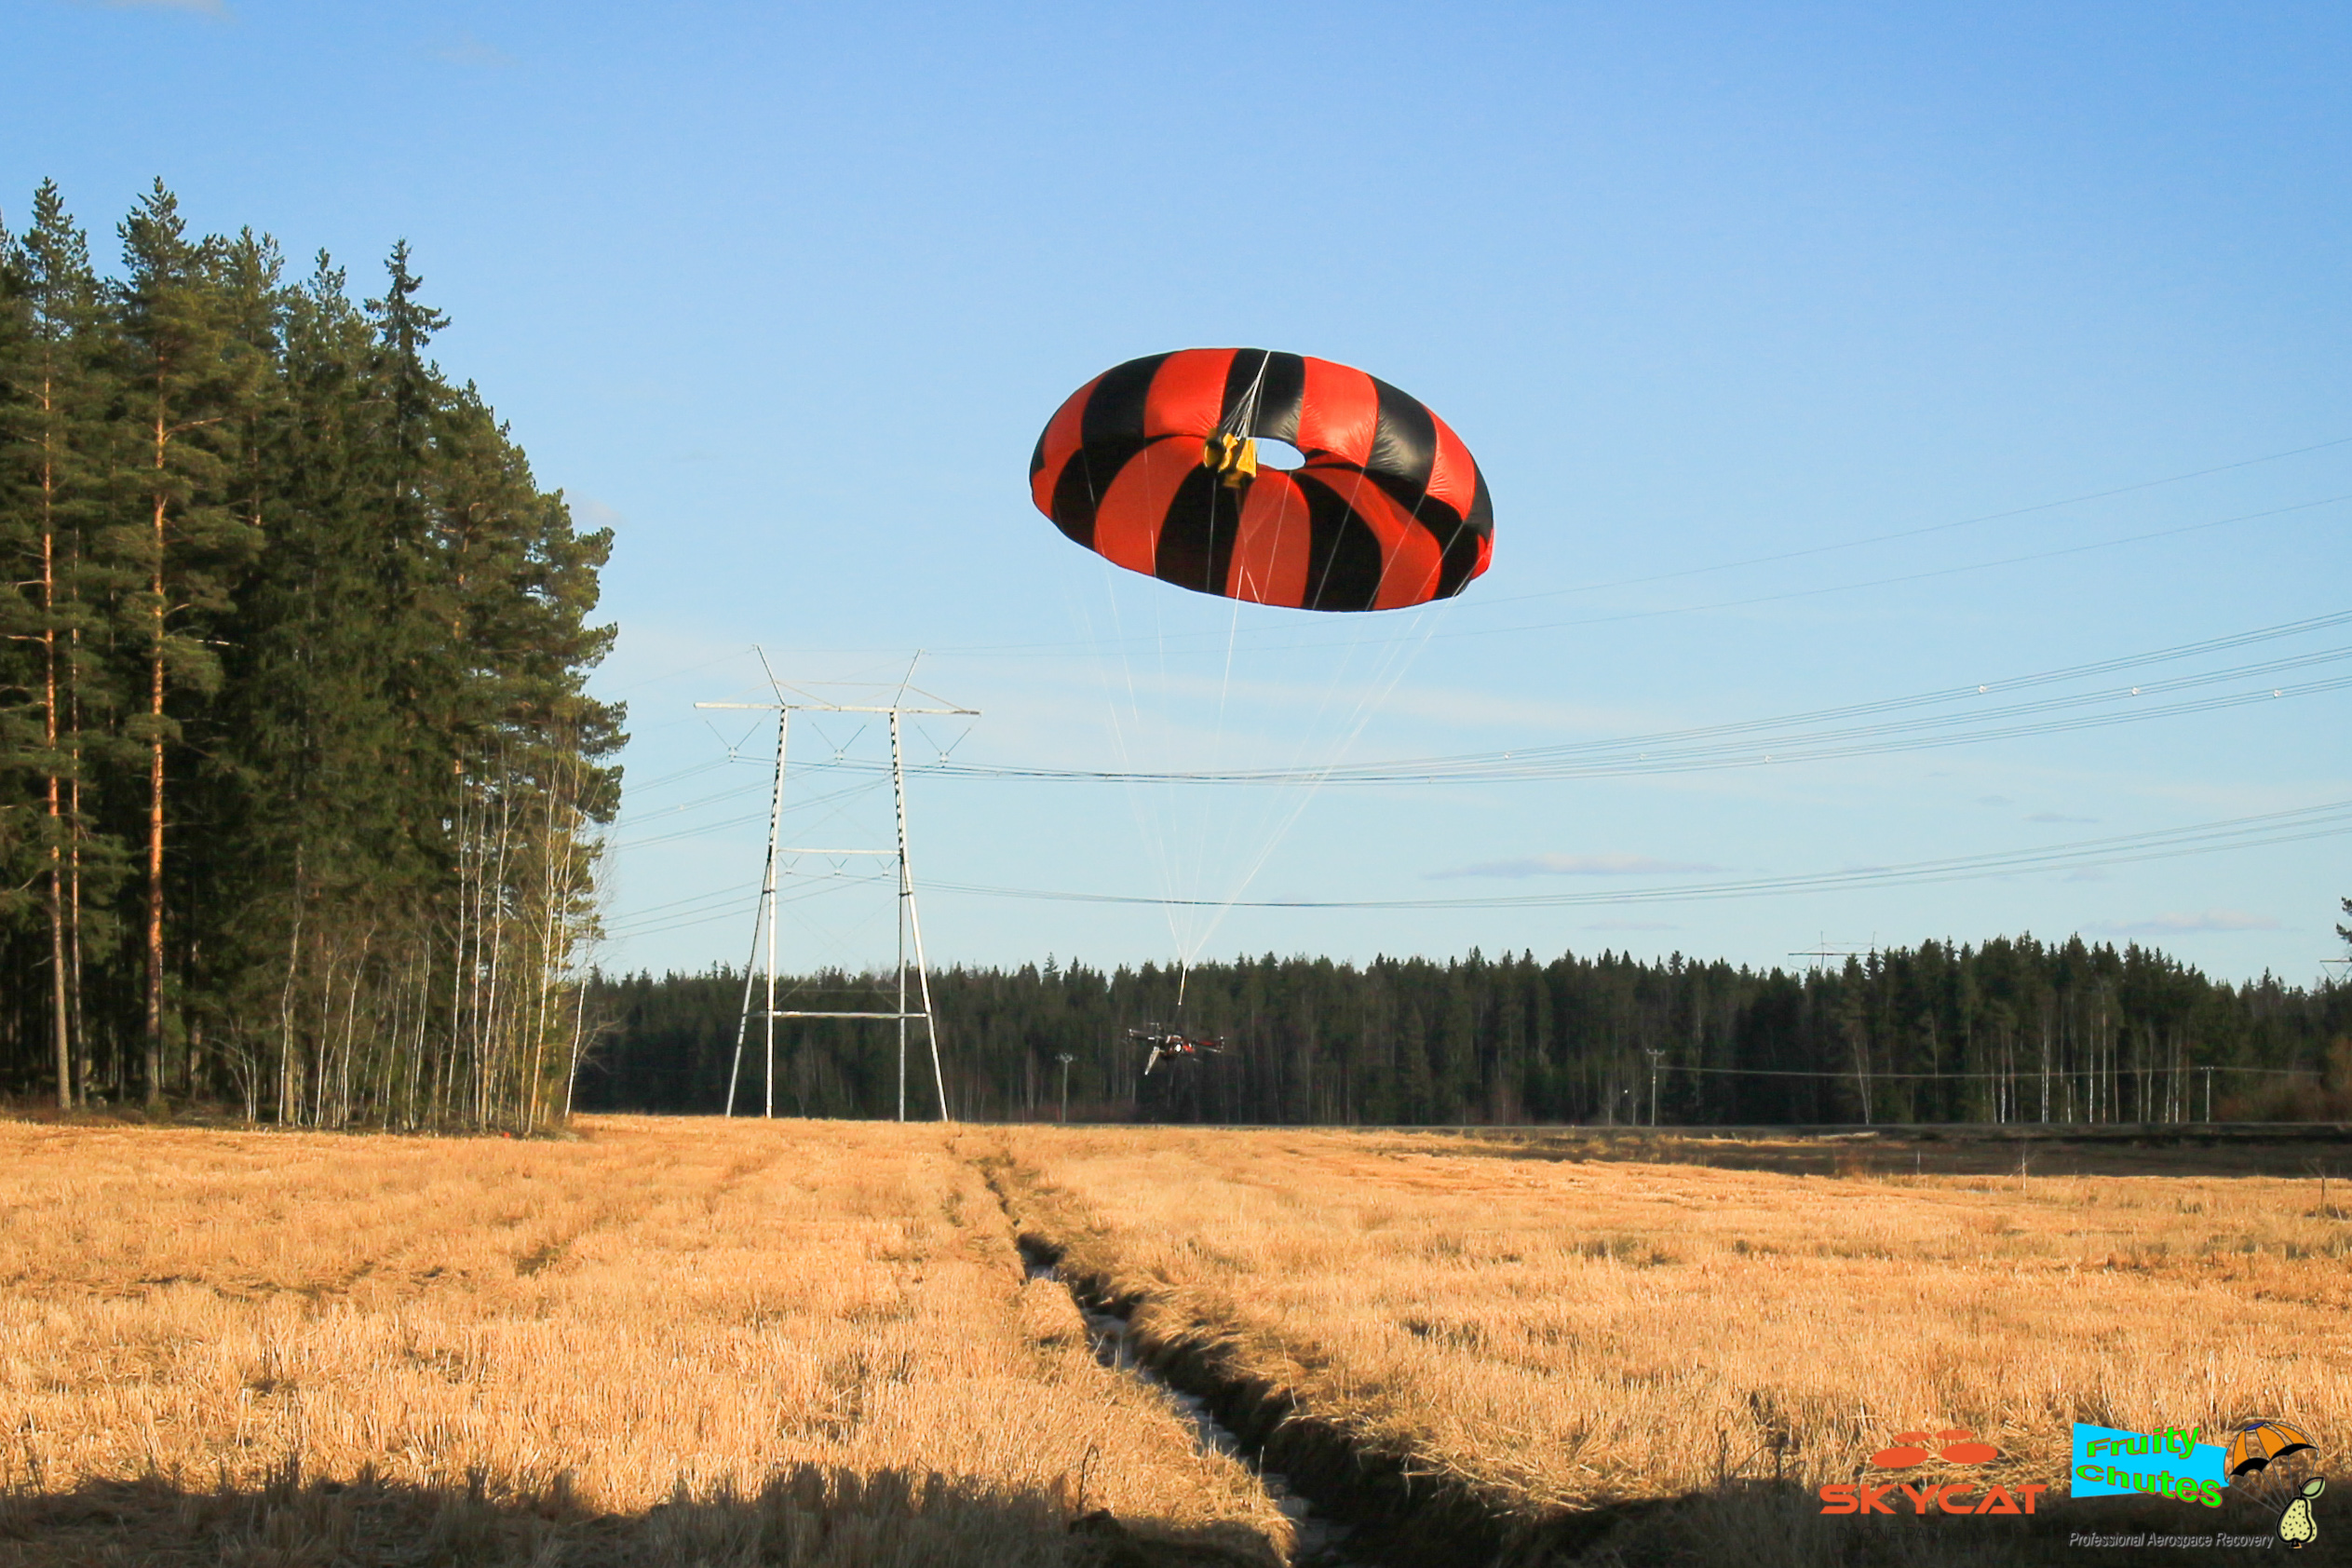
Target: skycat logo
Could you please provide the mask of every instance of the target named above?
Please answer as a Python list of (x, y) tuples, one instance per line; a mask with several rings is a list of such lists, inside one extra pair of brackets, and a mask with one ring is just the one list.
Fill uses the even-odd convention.
[[(1824, 1515), (1904, 1512), (1898, 1500), (1908, 1501), (1914, 1515), (2034, 1514), (2046, 1484), (2027, 1484), (2013, 1488), (1967, 1480), (1912, 1483), (1890, 1480), (1881, 1485), (1866, 1481), (1825, 1484), (1819, 1492)], [(1999, 1458), (1999, 1451), (1967, 1429), (1949, 1428), (1936, 1432), (1914, 1431), (1896, 1434), (1894, 1443), (1871, 1456), (1872, 1467), (1882, 1470), (1913, 1468), (1934, 1458), (1950, 1465), (1976, 1466)]]

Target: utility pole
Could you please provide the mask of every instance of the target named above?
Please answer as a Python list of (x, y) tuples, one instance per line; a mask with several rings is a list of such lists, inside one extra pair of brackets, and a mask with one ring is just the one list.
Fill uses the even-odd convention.
[(2212, 1121), (2212, 1080), (2213, 1067), (2207, 1065), (2201, 1069), (2204, 1075), (2205, 1105), (2204, 1120), (2209, 1126)]
[(1067, 1124), (1069, 1075), (1070, 1068), (1075, 1059), (1072, 1054), (1066, 1052), (1058, 1054), (1057, 1059), (1061, 1067), (1061, 1122)]
[(1653, 1048), (1643, 1048), (1650, 1060), (1650, 1109), (1649, 1125), (1654, 1129), (1657, 1124), (1657, 1097), (1658, 1076), (1663, 1049)]
[[(777, 733), (765, 862), (730, 1074), (725, 1115), (734, 1115), (749, 1022), (756, 1015), (763, 1021), (764, 1058), (763, 1115), (772, 1118), (775, 1113), (775, 1028), (777, 1020), (807, 1019), (895, 1021), (898, 1036), (897, 1118), (906, 1120), (906, 1058), (908, 1023), (921, 1019), (931, 1060), (940, 1120), (950, 1117), (911, 863), (900, 728), (902, 714), (978, 717), (978, 711), (952, 706), (868, 705), (839, 704), (815, 699), (781, 700), (785, 688), (776, 682), (779, 700), (772, 703), (697, 703), (696, 708), (767, 710), (777, 714)], [(896, 1006), (892, 1011), (778, 1009), (776, 1005), (777, 921), (779, 868), (788, 857), (878, 857), (895, 862), (897, 919)], [(896, 838), (895, 848), (818, 848), (779, 845), (791, 717), (799, 711), (887, 715)], [(908, 1007), (908, 937), (912, 933), (920, 1010)], [(754, 1010), (751, 993), (760, 975), (763, 936), (765, 947), (764, 1006)]]

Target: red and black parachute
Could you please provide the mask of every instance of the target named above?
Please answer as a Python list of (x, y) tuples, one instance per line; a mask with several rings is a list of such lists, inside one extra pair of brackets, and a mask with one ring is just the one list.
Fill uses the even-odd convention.
[[(1102, 374), (1069, 397), (1043, 431), (1030, 463), (1033, 500), (1069, 537), (1119, 565), (1198, 592), (1307, 610), (1355, 611), (1405, 607), (1455, 595), (1490, 564), (1493, 517), (1486, 483), (1466, 445), (1420, 401), (1363, 372), (1316, 358), (1255, 349), (1185, 349), (1133, 359)], [(1299, 469), (1257, 466), (1257, 439), (1289, 441), (1304, 455)]]

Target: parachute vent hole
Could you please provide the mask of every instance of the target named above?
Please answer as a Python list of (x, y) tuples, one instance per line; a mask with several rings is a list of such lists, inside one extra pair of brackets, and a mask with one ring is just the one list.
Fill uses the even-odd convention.
[(1289, 442), (1259, 437), (1255, 442), (1258, 466), (1262, 468), (1296, 469), (1305, 463), (1304, 454)]

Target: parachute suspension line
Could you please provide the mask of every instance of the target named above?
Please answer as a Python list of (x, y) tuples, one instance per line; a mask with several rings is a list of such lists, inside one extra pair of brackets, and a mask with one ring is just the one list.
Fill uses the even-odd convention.
[[(1304, 784), (1284, 810), (1278, 791), (1260, 821), (1257, 852), (1237, 876), (1223, 899), (1212, 904), (1199, 943), (1204, 948), (1307, 809), (1323, 783), (1356, 742), (1374, 713), (1382, 709), (1409, 672), (1445, 616), (1444, 601), (1417, 609), (1420, 636), (1395, 639), (1382, 646), (1381, 667), (1371, 670), (1331, 752), (1335, 761), (1304, 772)], [(1315, 723), (1303, 727), (1299, 751), (1313, 743), (1355, 656), (1352, 648), (1324, 695)]]
[(1261, 400), (1264, 384), (1273, 351), (1262, 351), (1260, 364), (1250, 383), (1232, 412), (1220, 421), (1219, 431), (1220, 436), (1249, 437), (1252, 435)]
[(1233, 411), (1221, 418), (1216, 433), (1205, 443), (1203, 465), (1219, 471), (1223, 487), (1239, 493), (1256, 475), (1258, 466), (1254, 431), (1265, 377), (1273, 351), (1261, 352), (1261, 362), (1251, 381)]
[[(1196, 806), (1198, 828), (1190, 834), (1194, 853), (1190, 887), (1205, 894), (1212, 883), (1212, 865), (1228, 865), (1249, 846), (1238, 843), (1239, 820), (1204, 794)], [(1220, 764), (1228, 753), (1228, 719), (1242, 601), (1235, 599), (1228, 615), (1227, 642), (1222, 661), (1216, 714), (1211, 732), (1211, 757)], [(1215, 907), (1187, 921), (1188, 933), (1181, 947), (1178, 1006), (1181, 1009), (1191, 966), (1199, 958), (1230, 908), (1231, 899), (1222, 907)], [(1251, 427), (1270, 356), (1266, 354), (1236, 415), (1244, 430)], [(1258, 861), (1262, 864), (1274, 846), (1262, 842), (1267, 818), (1263, 813), (1258, 820)], [(1237, 899), (1247, 881), (1232, 894)]]
[[(1117, 589), (1119, 586), (1108, 560), (1101, 561), (1104, 598), (1112, 624), (1112, 646), (1117, 648), (1121, 686), (1114, 686), (1110, 662), (1092, 616), (1078, 612), (1093, 647), (1097, 675), (1102, 684), (1114, 748), (1126, 770), (1132, 755), (1129, 730), (1141, 735), (1142, 723), (1134, 667), (1137, 649), (1125, 633)], [(1145, 781), (1129, 778), (1122, 791), (1149, 861), (1150, 869), (1165, 898), (1181, 897), (1176, 870), (1169, 858), (1170, 822), (1167, 820), (1167, 808), (1172, 799), (1172, 787), (1161, 783), (1147, 803), (1144, 791), (1152, 787)], [(1162, 910), (1172, 947), (1183, 945), (1179, 913), (1173, 907)], [(1120, 697), (1123, 686), (1126, 710), (1122, 716)]]
[[(1119, 696), (1110, 683), (1110, 660), (1103, 659), (1103, 642), (1094, 629), (1094, 617), (1079, 610), (1079, 626), (1087, 629), (1087, 641), (1094, 644), (1094, 670), (1103, 691), (1103, 709), (1110, 718), (1110, 744), (1118, 755), (1121, 774), (1134, 766), (1134, 753), (1126, 742), (1129, 724), (1142, 725), (1144, 712), (1136, 697), (1136, 657), (1127, 637), (1127, 622), (1119, 613), (1119, 596), (1108, 558), (1098, 556), (1103, 574), (1103, 601), (1110, 611), (1110, 639), (1119, 651), (1119, 676), (1127, 688), (1127, 725), (1119, 722)], [(1164, 839), (1146, 823), (1139, 781), (1129, 777), (1127, 781), (1127, 814), (1136, 820), (1136, 833), (1153, 861), (1153, 877), (1164, 898), (1173, 898), (1179, 890), (1169, 865)], [(1087, 465), (1087, 504), (1095, 508), (1104, 502), (1094, 483), (1094, 467)], [(1171, 942), (1182, 942), (1176, 928), (1176, 909), (1161, 908)], [(1163, 664), (1167, 637), (1159, 637)]]
[[(1305, 813), (1329, 777), (1341, 769), (1373, 716), (1385, 708), (1446, 618), (1442, 603), (1418, 607), (1404, 635), (1342, 644), (1339, 668), (1321, 680), (1311, 715), (1294, 728), (1290, 769), (1299, 779), (1291, 790), (1271, 791), (1256, 808), (1235, 811), (1212, 791), (1200, 791), (1196, 805), (1183, 798), (1183, 780), (1127, 777), (1124, 791), (1163, 899), (1162, 912), (1177, 959), (1179, 1008), (1188, 990), (1189, 971)], [(1115, 679), (1093, 616), (1079, 614), (1095, 649), (1115, 749), (1124, 773), (1130, 772), (1136, 746), (1154, 732), (1142, 711), (1139, 659), (1159, 670), (1163, 697), (1173, 686), (1164, 615), (1156, 612), (1151, 643), (1126, 636), (1118, 589), (1121, 580), (1105, 561), (1102, 570), (1119, 671)], [(1222, 764), (1229, 750), (1232, 680), (1237, 661), (1239, 602), (1230, 614), (1211, 741), (1211, 764)], [(1211, 868), (1231, 868), (1228, 877)]]
[[(1181, 856), (1185, 839), (1198, 834), (1188, 832), (1182, 793), (1169, 788), (1159, 794), (1156, 812), (1165, 838), (1158, 849), (1169, 885), (1189, 885)], [(1154, 632), (1153, 659), (1163, 708), (1178, 685), (1170, 667), (1167, 623), (1169, 611), (1156, 597), (1150, 598)], [(1182, 952), (1189, 948), (1189, 931), (1199, 918), (1188, 911), (1170, 922), (1171, 936)]]
[[(1251, 820), (1226, 814), (1213, 791), (1188, 796), (1183, 782), (1129, 777), (1123, 791), (1164, 903), (1161, 908), (1178, 973), (1177, 1008), (1183, 1007), (1191, 970), (1227, 912), (1213, 895), (1223, 879), (1211, 869), (1251, 855), (1262, 863), (1266, 851), (1255, 843), (1239, 842)], [(1165, 611), (1154, 598), (1151, 640), (1127, 635), (1120, 589), (1123, 580), (1105, 560), (1102, 573), (1117, 668), (1115, 675), (1094, 616), (1073, 605), (1094, 647), (1113, 742), (1123, 773), (1132, 772), (1137, 749), (1156, 735), (1171, 737), (1179, 727), (1162, 716), (1147, 717), (1142, 710), (1142, 686), (1156, 672), (1163, 704), (1183, 685), (1171, 666)], [(1231, 607), (1209, 748), (1211, 765), (1223, 765), (1231, 751), (1231, 698), (1242, 604), (1237, 600)], [(1269, 823), (1262, 812), (1254, 824), (1262, 832)], [(1235, 899), (1247, 887), (1247, 879), (1232, 892)], [(1309, 723), (1310, 737), (1324, 726)]]
[[(1204, 529), (1210, 573), (1222, 546), (1237, 546), (1243, 501), (1260, 473), (1256, 446), (1275, 351), (1196, 349), (1128, 361), (1067, 399), (1039, 439), (1030, 483), (1037, 507), (1109, 566), (1232, 600), (1213, 716), (1201, 712), (1208, 692), (1192, 659), (1212, 652), (1184, 621), (1172, 632), (1158, 599), (1148, 647), (1126, 637), (1115, 583), (1108, 610), (1122, 652), (1120, 676), (1112, 676), (1092, 616), (1086, 616), (1133, 818), (1163, 892), (1183, 1001), (1193, 964), (1338, 764), (1338, 755), (1304, 766), (1336, 737), (1343, 757), (1390, 699), (1435, 628), (1427, 615), (1341, 652), (1338, 670), (1308, 679), (1244, 681), (1244, 697), (1269, 708), (1263, 723), (1242, 724), (1233, 706), (1241, 602), (1297, 609), (1365, 610), (1453, 594), (1486, 566), (1484, 548), (1454, 582), (1442, 568), (1418, 583), (1388, 580), (1434, 544), (1443, 555), (1462, 527), (1489, 532), (1482, 481), (1457, 441), (1446, 466), (1432, 452), (1422, 474), (1408, 474), (1394, 453), (1316, 453), (1315, 521), (1364, 532), (1377, 547), (1376, 570), (1366, 585), (1363, 552), (1325, 549), (1318, 582), (1308, 582), (1297, 537), (1262, 538), (1224, 566), (1224, 581), (1196, 581), (1192, 560)], [(1273, 751), (1290, 736), (1294, 765), (1280, 770), (1306, 787), (1240, 811), (1175, 792), (1202, 775), (1193, 768), (1138, 775), (1132, 747), (1200, 750), (1197, 723), (1208, 718), (1210, 760), (1219, 764), (1245, 740)], [(1386, 412), (1394, 390), (1355, 368), (1288, 354), (1282, 404), (1309, 424), (1308, 385), (1350, 410), (1372, 399)], [(1128, 484), (1130, 465), (1169, 435), (1196, 439), (1214, 484)], [(1296, 496), (1286, 495), (1257, 526), (1285, 531), (1302, 522)], [(1106, 540), (1155, 541), (1149, 561), (1106, 554)], [(1391, 526), (1388, 501), (1408, 508), (1413, 521), (1402, 534)], [(1182, 386), (1181, 417), (1164, 409), (1158, 392)], [(1143, 714), (1140, 693), (1156, 671), (1154, 714)], [(1287, 686), (1309, 717), (1273, 705)], [(1215, 415), (1194, 390), (1220, 389)], [(1183, 548), (1160, 561), (1169, 527)], [(1082, 510), (1068, 466), (1075, 462), (1086, 496)], [(1198, 895), (1230, 878), (1223, 899)], [(1433, 441), (1444, 427), (1429, 413)]]
[[(1215, 863), (1229, 861), (1233, 848), (1234, 820), (1206, 791), (1195, 792), (1197, 830), (1190, 834), (1193, 861), (1190, 881), (1195, 891), (1205, 892), (1210, 885), (1212, 824), (1222, 821), (1224, 830), (1216, 845)], [(1237, 599), (1232, 602), (1211, 739), (1212, 765), (1222, 765), (1227, 754), (1227, 717), (1241, 603)], [(1196, 917), (1187, 922), (1189, 930), (1180, 953), (1179, 1007), (1183, 998), (1184, 978), (1219, 923), (1215, 916), (1204, 921)]]

